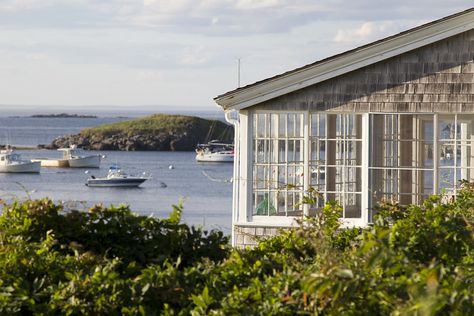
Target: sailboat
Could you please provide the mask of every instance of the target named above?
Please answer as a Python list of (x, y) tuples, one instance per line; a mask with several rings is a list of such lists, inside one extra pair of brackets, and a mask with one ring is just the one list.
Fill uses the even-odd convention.
[(234, 145), (227, 143), (223, 143), (217, 140), (213, 140), (205, 144), (198, 144), (196, 147), (196, 161), (201, 162), (234, 162)]
[[(223, 142), (219, 140), (212, 140), (206, 143), (198, 143), (195, 148), (196, 154), (196, 162), (234, 162), (234, 144), (230, 143)], [(215, 120), (210, 127), (206, 137), (206, 141), (208, 140), (213, 136), (216, 123)], [(227, 132), (228, 133), (231, 126), (227, 126), (224, 130), (219, 137), (224, 140)]]

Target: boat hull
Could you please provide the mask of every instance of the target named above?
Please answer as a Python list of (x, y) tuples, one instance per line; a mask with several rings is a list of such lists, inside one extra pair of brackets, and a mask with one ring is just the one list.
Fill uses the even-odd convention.
[(41, 167), (69, 167), (69, 163), (68, 160), (64, 159), (54, 159), (38, 158), (36, 159), (32, 159), (33, 162), (39, 162), (41, 163)]
[(41, 164), (40, 162), (25, 162), (27, 163), (16, 164), (6, 165), (0, 166), (0, 173), (38, 173), (40, 172)]
[(233, 162), (234, 160), (234, 155), (232, 154), (226, 154), (213, 153), (209, 154), (197, 154), (196, 157), (196, 161), (199, 162)]
[(74, 168), (99, 168), (100, 166), (101, 157), (98, 155), (94, 156), (80, 157), (68, 159), (69, 167)]
[(147, 180), (147, 178), (126, 178), (124, 179), (88, 179), (86, 183), (86, 186), (93, 187), (137, 187), (141, 184)]

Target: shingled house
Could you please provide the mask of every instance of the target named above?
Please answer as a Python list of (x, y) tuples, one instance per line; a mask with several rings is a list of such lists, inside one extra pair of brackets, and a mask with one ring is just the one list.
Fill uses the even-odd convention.
[[(226, 112), (226, 117), (236, 125), (236, 142), (237, 154), (234, 169), (233, 244), (239, 246), (253, 244), (252, 235), (273, 235), (277, 228), (293, 226), (297, 217), (312, 214), (328, 200), (337, 200), (343, 207), (342, 221), (347, 225), (366, 225), (371, 222), (375, 205), (382, 200), (396, 201), (402, 204), (419, 203), (429, 195), (442, 192), (449, 196), (455, 196), (461, 179), (474, 181), (474, 8), (473, 8), (346, 52), (220, 95), (214, 99)], [(314, 206), (300, 203), (305, 192), (312, 187), (320, 193), (320, 198)]]

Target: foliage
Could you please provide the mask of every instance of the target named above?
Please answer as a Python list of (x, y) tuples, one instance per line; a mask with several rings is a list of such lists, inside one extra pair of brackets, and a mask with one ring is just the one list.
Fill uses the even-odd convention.
[(338, 219), (341, 211), (337, 203), (328, 204), (313, 218), (304, 219), (298, 228), (283, 231), (276, 237), (261, 239), (253, 249), (229, 249), (227, 238), (219, 232), (206, 232), (180, 223), (182, 204), (175, 205), (169, 219), (161, 220), (135, 215), (126, 207), (94, 207), (87, 212), (69, 211), (47, 199), (14, 203), (5, 207), (0, 218), (0, 314), (61, 314), (72, 315), (95, 314), (154, 315), (292, 315), (298, 314), (405, 315), (474, 315), (474, 241), (473, 228), (474, 186), (464, 183), (464, 187), (455, 201), (448, 201), (440, 196), (433, 196), (419, 206), (402, 207), (395, 204), (380, 204), (377, 217), (371, 227), (343, 229)]

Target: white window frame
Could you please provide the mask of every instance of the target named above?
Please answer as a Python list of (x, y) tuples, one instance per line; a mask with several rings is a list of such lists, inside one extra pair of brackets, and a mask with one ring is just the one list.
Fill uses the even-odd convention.
[[(245, 140), (245, 147), (243, 141), (241, 149), (242, 153), (241, 165), (247, 167), (245, 171), (247, 180), (245, 187), (246, 196), (245, 220), (242, 216), (236, 216), (241, 224), (260, 226), (283, 227), (288, 227), (296, 225), (301, 216), (283, 216), (261, 215), (253, 215), (253, 150), (254, 120), (257, 114), (303, 114), (303, 142), (304, 146), (303, 169), (304, 174), (303, 181), (303, 188), (304, 192), (308, 192), (310, 181), (309, 169), (310, 153), (310, 126), (311, 114), (317, 113), (326, 114), (352, 114), (344, 111), (337, 112), (317, 111), (319, 112), (278, 110), (257, 110), (255, 111), (249, 111), (246, 122), (241, 126), (246, 130)], [(362, 144), (361, 185), (361, 218), (341, 218), (342, 227), (362, 226), (366, 226), (368, 222), (368, 166), (369, 148), (368, 144), (369, 134), (368, 124), (369, 120), (369, 113), (354, 113), (362, 116), (362, 133), (361, 140)], [(309, 212), (309, 205), (303, 205), (303, 215), (307, 216)], [(238, 212), (245, 211), (241, 207)]]
[[(253, 215), (253, 173), (254, 159), (253, 152), (254, 132), (253, 128), (255, 119), (257, 114), (298, 114), (302, 115), (303, 143), (303, 161), (302, 163), (304, 175), (307, 175), (308, 147), (306, 144), (308, 137), (308, 117), (309, 119), (308, 111), (295, 111), (281, 110), (277, 111), (273, 110), (258, 110), (250, 112), (248, 123), (248, 133), (247, 138), (248, 144), (247, 148), (248, 152), (247, 156), (248, 160), (246, 163), (248, 167), (247, 178), (247, 200), (248, 200), (246, 212), (247, 222), (244, 224), (253, 223), (257, 225), (272, 226), (279, 226), (284, 227), (293, 226), (297, 224), (296, 220), (301, 218), (301, 216), (287, 216), (265, 215)], [(308, 191), (308, 184), (307, 177), (303, 176), (303, 192)], [(303, 205), (303, 215), (308, 214), (308, 205)]]
[[(438, 166), (437, 177), (434, 179), (437, 190), (434, 192), (440, 193), (439, 183), (440, 171), (444, 169), (445, 170), (453, 170), (453, 188), (447, 188), (446, 192), (447, 196), (456, 196), (459, 190), (458, 183), (462, 179), (462, 175), (463, 171), (469, 170), (474, 173), (474, 164), (469, 167), (462, 165), (467, 162), (463, 160), (463, 151), (467, 148), (462, 146), (463, 142), (467, 143), (467, 139), (463, 141), (462, 134), (460, 139), (457, 138), (458, 130), (458, 124), (467, 123), (471, 123), (471, 120), (461, 118), (464, 113), (454, 112), (456, 113), (439, 113), (435, 114), (436, 118), (436, 123), (437, 129), (439, 126), (439, 121), (444, 119), (447, 116), (454, 116), (454, 139), (443, 139), (439, 138), (438, 130), (435, 136), (437, 147), (436, 151), (438, 159), (436, 159), (437, 162), (440, 161), (441, 155), (441, 148), (440, 144), (444, 142), (446, 143), (450, 142), (452, 144), (454, 157), (453, 158), (454, 162), (454, 166), (450, 166), (446, 167)], [(460, 165), (457, 164), (457, 150), (458, 146), (461, 146), (461, 158)], [(459, 169), (461, 173), (461, 178), (458, 179), (457, 172)], [(471, 144), (471, 153), (474, 149), (473, 143)], [(474, 113), (466, 113), (469, 115), (474, 116)], [(470, 127), (474, 129), (474, 124)]]
[[(304, 192), (308, 190), (310, 184), (309, 163), (311, 159), (310, 154), (310, 126), (311, 114), (319, 113), (328, 114), (345, 114), (349, 112), (323, 111), (313, 112), (308, 111), (270, 110), (266, 111), (258, 110), (240, 110), (241, 134), (241, 142), (240, 152), (241, 172), (239, 180), (240, 184), (240, 202), (235, 219), (235, 224), (244, 224), (248, 226), (285, 227), (296, 225), (296, 221), (300, 216), (265, 216), (252, 215), (253, 211), (252, 191), (253, 187), (253, 154), (252, 150), (253, 134), (253, 121), (256, 113), (276, 114), (303, 114), (303, 126), (304, 152), (303, 171), (305, 175), (303, 179)], [(361, 218), (341, 219), (343, 227), (360, 226), (366, 226), (369, 222), (369, 210), (373, 207), (369, 179), (370, 172), (373, 168), (370, 161), (370, 152), (371, 142), (370, 135), (372, 126), (370, 124), (372, 115), (433, 115), (433, 193), (439, 194), (440, 161), (439, 163), (440, 151), (439, 122), (443, 115), (455, 116), (455, 122), (463, 121), (462, 115), (466, 113), (454, 112), (376, 112), (370, 111), (363, 113), (355, 113), (362, 115), (362, 183)], [(303, 214), (308, 215), (309, 206), (304, 204)], [(454, 139), (455, 149), (462, 142), (458, 139)], [(406, 168), (411, 170), (432, 169), (428, 168)], [(471, 151), (474, 151), (474, 141), (472, 141)], [(474, 163), (469, 169), (474, 172)]]

